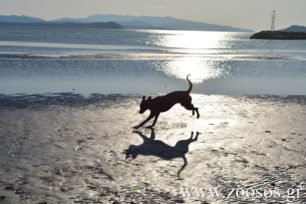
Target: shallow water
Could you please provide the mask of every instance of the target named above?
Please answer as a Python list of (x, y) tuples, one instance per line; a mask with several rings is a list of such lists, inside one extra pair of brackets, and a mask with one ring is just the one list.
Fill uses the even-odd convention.
[(92, 93), (111, 94), (146, 94), (165, 93), (176, 90), (187, 89), (185, 78), (187, 74), (191, 74), (192, 81), (197, 84), (193, 88), (193, 93), (232, 95), (262, 95), (266, 94), (279, 95), (306, 95), (306, 41), (251, 40), (247, 39), (252, 33), (236, 33), (192, 31), (140, 30), (111, 30), (92, 28), (67, 28), (45, 27), (2, 26), (0, 30), (0, 93), (5, 94), (27, 93), (25, 94), (71, 92), (88, 95)]

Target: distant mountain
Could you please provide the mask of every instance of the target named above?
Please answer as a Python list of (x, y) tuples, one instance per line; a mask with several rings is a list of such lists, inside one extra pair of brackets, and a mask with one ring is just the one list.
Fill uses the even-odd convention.
[(22, 16), (11, 15), (9, 16), (0, 15), (0, 22), (11, 23), (32, 23), (43, 22), (47, 22), (44, 20), (39, 18), (26, 16), (22, 15)]
[(165, 17), (143, 16), (132, 16), (128, 15), (124, 16), (111, 14), (112, 15), (96, 15), (90, 16), (86, 18), (62, 18), (53, 21), (56, 22), (100, 22), (113, 21), (118, 23), (122, 25), (127, 28), (162, 28), (166, 29), (189, 30), (195, 30), (216, 31), (231, 31), (248, 32), (252, 32), (252, 30), (248, 29), (239, 28), (228, 26), (204, 23), (178, 19), (171, 17)]
[(27, 25), (36, 26), (53, 26), (60, 27), (58, 26), (69, 27), (81, 27), (79, 26), (86, 27), (104, 28), (119, 29), (124, 27), (118, 24), (119, 23), (111, 22), (93, 22), (71, 21), (63, 22), (47, 21), (43, 19), (34, 17), (24, 16), (25, 15), (19, 16), (14, 15), (8, 16), (6, 16), (0, 15), (0, 25), (7, 25), (9, 24), (14, 26), (23, 25), (23, 26)]
[(16, 23), (0, 22), (0, 27), (1, 25), (18, 26), (23, 26), (42, 27), (46, 27), (44, 26), (53, 27), (71, 27), (94, 28), (98, 28), (117, 29), (123, 29), (124, 27), (114, 22), (104, 22), (86, 23), (69, 22), (61, 23), (48, 22), (26, 23)]
[(306, 33), (306, 27), (302, 26), (294, 25), (291, 26), (285, 29), (284, 29), (280, 31), (289, 32), (295, 32)]
[(0, 22), (5, 23), (46, 23), (50, 25), (50, 23), (54, 24), (71, 23), (82, 23), (82, 25), (88, 23), (116, 22), (126, 28), (151, 29), (161, 29), (184, 30), (192, 30), (215, 31), (243, 32), (252, 32), (252, 30), (248, 29), (212, 24), (205, 23), (201, 22), (197, 22), (186, 20), (177, 19), (172, 17), (165, 17), (143, 16), (132, 16), (128, 15), (124, 16), (111, 14), (112, 15), (95, 15), (84, 18), (65, 18), (57, 19), (52, 21), (48, 21), (38, 18), (26, 16), (18, 16), (14, 15), (10, 16), (0, 16)]

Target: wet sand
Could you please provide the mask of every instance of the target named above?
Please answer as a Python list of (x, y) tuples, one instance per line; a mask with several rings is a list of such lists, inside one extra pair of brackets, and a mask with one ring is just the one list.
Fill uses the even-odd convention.
[(306, 159), (306, 98), (301, 96), (281, 98), (276, 96), (258, 97), (242, 97), (193, 95), (193, 103), (198, 106), (202, 117), (198, 119), (178, 104), (167, 113), (161, 114), (154, 130), (143, 128), (135, 131), (132, 127), (146, 118), (148, 111), (143, 115), (138, 114), (138, 106), (142, 96), (99, 95), (97, 94), (87, 98), (76, 94), (68, 93), (53, 95), (0, 95), (0, 203), (151, 203), (251, 203), (266, 203), (270, 202), (287, 203), (287, 197), (249, 199), (244, 196), (240, 198), (234, 195), (227, 198), (198, 197), (194, 195), (189, 198), (181, 194), (181, 187), (200, 188), (210, 188), (217, 187), (227, 190), (241, 188), (253, 188), (280, 189), (281, 194), (285, 195), (288, 188), (301, 189), (294, 203), (306, 203)]

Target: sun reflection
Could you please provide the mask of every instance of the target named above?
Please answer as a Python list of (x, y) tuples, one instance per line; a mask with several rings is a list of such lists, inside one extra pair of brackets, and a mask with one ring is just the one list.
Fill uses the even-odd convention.
[(203, 49), (220, 48), (225, 37), (226, 33), (222, 32), (192, 31), (170, 31), (158, 30), (160, 31), (155, 31), (153, 32), (159, 34), (159, 37), (152, 43), (158, 46), (173, 48), (194, 49)]
[(195, 57), (187, 57), (177, 60), (168, 62), (163, 66), (158, 68), (159, 70), (164, 72), (168, 75), (173, 76), (177, 78), (180, 78), (185, 79), (188, 74), (191, 74), (191, 80), (195, 83), (200, 83), (207, 79), (218, 78), (225, 75), (224, 70), (217, 67), (205, 60)]
[(203, 35), (203, 33), (201, 32), (197, 32), (193, 31), (195, 32), (188, 32), (181, 34), (168, 36), (168, 37), (163, 40), (167, 41), (164, 43), (169, 47), (187, 48), (192, 49), (210, 48), (214, 48), (219, 47), (220, 36), (215, 33), (210, 33)]
[[(152, 45), (169, 48), (173, 51), (177, 52), (176, 48), (177, 49), (184, 52), (184, 56), (175, 60), (166, 62), (161, 66), (157, 66), (157, 69), (164, 72), (168, 75), (173, 76), (179, 78), (185, 79), (188, 74), (191, 74), (192, 81), (196, 83), (200, 83), (206, 80), (215, 78), (226, 77), (228, 73), (223, 67), (219, 67), (218, 65), (201, 54), (206, 53), (210, 53), (221, 48), (224, 48), (224, 42), (228, 34), (223, 32), (183, 31), (158, 30), (156, 31), (147, 31), (153, 33), (159, 36), (152, 41), (151, 40)], [(200, 54), (201, 55), (196, 55), (195, 53)]]

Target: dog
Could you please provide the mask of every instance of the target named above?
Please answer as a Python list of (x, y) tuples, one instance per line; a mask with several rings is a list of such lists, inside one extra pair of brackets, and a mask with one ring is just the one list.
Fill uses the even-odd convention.
[(175, 104), (179, 103), (188, 110), (192, 110), (192, 114), (193, 116), (196, 111), (198, 119), (200, 116), (199, 112), (197, 107), (196, 107), (191, 103), (192, 99), (190, 95), (193, 86), (189, 78), (190, 75), (187, 75), (186, 80), (188, 81), (189, 85), (189, 86), (188, 90), (184, 91), (178, 91), (172, 92), (166, 95), (157, 97), (152, 99), (150, 95), (147, 100), (146, 98), (145, 100), (145, 96), (143, 96), (140, 106), (139, 114), (143, 114), (146, 110), (150, 110), (150, 114), (147, 119), (138, 125), (133, 128), (137, 129), (141, 127), (154, 117), (154, 121), (152, 125), (148, 126), (147, 127), (147, 128), (151, 128), (155, 125), (158, 118), (161, 112), (165, 112), (172, 108)]

